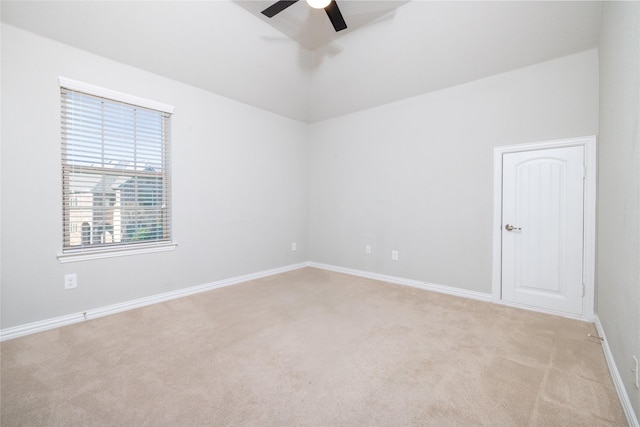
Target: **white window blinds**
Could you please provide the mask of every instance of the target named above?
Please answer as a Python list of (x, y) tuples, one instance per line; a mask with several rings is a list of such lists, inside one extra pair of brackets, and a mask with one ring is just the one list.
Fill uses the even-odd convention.
[(61, 102), (63, 215), (63, 253), (91, 251), (108, 248), (137, 247), (166, 243), (171, 241), (170, 158), (170, 131), (171, 113), (164, 111), (156, 110), (73, 89), (61, 84)]

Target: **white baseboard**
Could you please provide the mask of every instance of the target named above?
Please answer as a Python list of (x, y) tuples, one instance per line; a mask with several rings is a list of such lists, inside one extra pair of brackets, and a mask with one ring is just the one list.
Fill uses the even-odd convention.
[(623, 382), (607, 341), (605, 332), (598, 316), (596, 314), (595, 319), (595, 324), (599, 336), (603, 338), (602, 344), (604, 353), (614, 385), (618, 394), (618, 396), (628, 421), (630, 427), (640, 427), (637, 416), (634, 411), (628, 394), (624, 386)]
[(164, 293), (88, 310), (84, 312), (76, 313), (26, 324), (0, 330), (0, 342), (11, 339), (64, 326), (121, 312), (195, 294), (219, 288), (249, 281), (307, 267), (309, 263), (306, 262), (244, 275), (217, 281)]
[(436, 284), (410, 279), (403, 278), (353, 269), (326, 264), (313, 262), (309, 262), (308, 266), (325, 270), (347, 274), (401, 285), (409, 286), (425, 290), (447, 294), (455, 296), (473, 299), (488, 302), (492, 302), (492, 295), (489, 293), (478, 292), (449, 286)]
[(594, 323), (594, 317), (587, 317), (580, 315), (576, 315), (543, 308), (541, 307), (536, 307), (503, 300), (499, 299), (495, 300), (495, 298), (493, 302), (497, 304), (535, 312), (552, 315), (590, 323)]

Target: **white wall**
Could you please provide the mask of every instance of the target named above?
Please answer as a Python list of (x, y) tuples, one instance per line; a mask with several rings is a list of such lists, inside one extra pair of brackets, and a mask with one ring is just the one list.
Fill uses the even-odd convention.
[[(307, 261), (306, 125), (288, 119), (31, 34), (4, 24), (2, 30), (2, 287), (1, 328), (5, 328), (246, 274)], [(55, 256), (61, 248), (60, 97), (58, 75), (176, 106), (173, 121), (173, 218), (175, 239), (179, 245), (175, 251), (65, 264), (60, 264)], [(79, 288), (67, 291), (63, 290), (63, 275), (72, 272), (78, 273)], [(298, 252), (291, 252), (292, 241), (298, 242)]]
[[(598, 134), (598, 62), (596, 49), (580, 53), (387, 105), (310, 125), (309, 134), (310, 247), (312, 261), (482, 292), (491, 293), (493, 146)], [(390, 250), (399, 250), (399, 261), (391, 261)], [(364, 249), (367, 244), (373, 245), (373, 253), (367, 256)]]
[(606, 334), (609, 345), (637, 418), (640, 419), (640, 391), (633, 385), (632, 354), (640, 359), (640, 2), (604, 2), (600, 49), (600, 102), (598, 241), (597, 274), (598, 291), (597, 311)]

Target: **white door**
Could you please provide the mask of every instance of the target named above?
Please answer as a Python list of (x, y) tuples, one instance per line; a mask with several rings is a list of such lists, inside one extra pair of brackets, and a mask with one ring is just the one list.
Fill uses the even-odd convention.
[(582, 315), (584, 290), (583, 285), (584, 181), (584, 146), (567, 147), (503, 154), (502, 179), (502, 259), (501, 298), (505, 301), (576, 315)]

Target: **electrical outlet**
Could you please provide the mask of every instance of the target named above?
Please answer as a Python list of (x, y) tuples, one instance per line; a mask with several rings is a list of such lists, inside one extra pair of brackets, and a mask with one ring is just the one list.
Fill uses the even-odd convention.
[(298, 250), (297, 249), (297, 243), (295, 242), (293, 242), (291, 246), (291, 250), (294, 251)]
[(372, 253), (372, 249), (371, 245), (366, 245), (365, 248), (365, 252), (366, 254), (370, 254)]
[(77, 274), (73, 273), (74, 274), (66, 274), (64, 277), (64, 288), (66, 289), (70, 289), (77, 288)]
[(399, 255), (397, 250), (392, 250), (391, 253), (391, 259), (395, 261), (397, 261), (399, 259)]
[(639, 362), (637, 357), (636, 356), (632, 356), (633, 360), (633, 367), (631, 371), (634, 373), (634, 383), (636, 388), (640, 388), (639, 375)]

